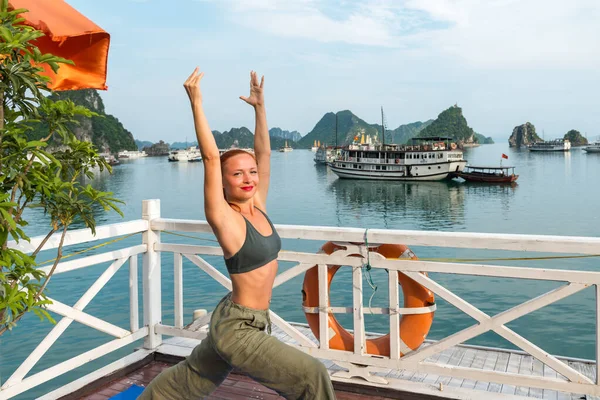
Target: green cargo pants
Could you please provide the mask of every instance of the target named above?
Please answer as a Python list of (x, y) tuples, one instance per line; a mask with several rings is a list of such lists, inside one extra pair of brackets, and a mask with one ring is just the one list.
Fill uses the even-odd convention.
[(232, 302), (228, 293), (219, 303), (212, 314), (208, 336), (192, 352), (184, 361), (164, 371), (151, 382), (138, 399), (143, 400), (193, 400), (205, 398), (218, 387), (234, 367), (265, 386), (274, 390), (287, 399), (315, 399), (322, 400), (335, 399), (335, 395), (327, 369), (321, 362), (309, 355), (284, 343), (264, 332), (265, 328), (270, 329), (269, 311), (251, 309)]

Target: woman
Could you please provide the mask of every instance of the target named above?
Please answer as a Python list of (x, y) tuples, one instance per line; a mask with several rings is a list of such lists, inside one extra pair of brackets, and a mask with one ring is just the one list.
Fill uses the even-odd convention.
[(213, 311), (208, 335), (186, 360), (164, 371), (149, 384), (139, 399), (197, 399), (206, 397), (225, 379), (234, 367), (289, 399), (334, 399), (335, 395), (327, 370), (322, 363), (296, 348), (286, 345), (270, 335), (269, 307), (274, 280), (277, 272), (277, 256), (282, 243), (266, 213), (266, 204), (270, 175), (270, 148), (263, 94), (264, 76), (259, 84), (256, 72), (250, 72), (250, 97), (239, 97), (255, 108), (255, 132), (254, 155), (242, 150), (230, 150), (219, 157), (219, 152), (203, 111), (200, 84), (203, 74), (196, 68), (184, 85), (190, 99), (196, 132), (204, 164), (204, 200), (206, 217), (223, 250), (226, 265), (232, 281), (232, 292), (225, 296)]

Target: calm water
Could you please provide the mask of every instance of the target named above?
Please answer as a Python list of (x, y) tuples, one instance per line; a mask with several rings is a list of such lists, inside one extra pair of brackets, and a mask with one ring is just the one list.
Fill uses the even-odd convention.
[[(563, 154), (536, 154), (510, 149), (504, 143), (465, 150), (465, 158), (473, 165), (498, 165), (502, 152), (509, 155), (504, 165), (515, 165), (520, 176), (517, 186), (480, 186), (449, 182), (397, 183), (369, 181), (340, 180), (325, 167), (313, 165), (314, 154), (304, 150), (272, 154), (273, 172), (268, 208), (269, 215), (276, 224), (286, 224), (450, 231), (600, 236), (600, 214), (595, 206), (600, 194), (600, 154), (586, 154), (579, 149)], [(101, 189), (112, 191), (127, 203), (122, 208), (126, 220), (140, 219), (142, 199), (161, 198), (161, 216), (170, 218), (203, 219), (203, 165), (199, 163), (168, 163), (166, 157), (128, 161), (115, 168), (113, 176), (101, 175), (96, 183)], [(551, 353), (593, 359), (595, 352), (595, 296), (591, 288), (508, 324), (515, 331)], [(493, 315), (554, 288), (559, 284), (432, 274), (433, 278), (487, 313)], [(51, 326), (29, 315), (13, 332), (5, 335), (0, 343), (0, 375), (3, 383), (50, 330)], [(128, 269), (124, 266), (84, 310), (127, 329), (129, 320)], [(42, 359), (33, 373), (95, 347), (111, 338), (75, 322)], [(194, 309), (213, 307), (226, 292), (190, 263), (184, 263), (185, 318), (188, 323)], [(72, 306), (108, 265), (100, 265), (54, 277), (49, 287), (51, 297)], [(272, 309), (290, 321), (305, 322), (301, 307), (301, 276), (275, 290)], [(469, 326), (475, 321), (438, 298), (438, 307), (429, 338), (438, 339)], [(501, 262), (495, 264), (568, 269), (599, 270), (599, 258), (569, 260)], [(421, 257), (513, 257), (523, 253), (432, 248), (412, 248)], [(163, 313), (165, 323), (173, 323), (172, 255), (164, 254), (163, 259)], [(334, 306), (351, 305), (351, 273), (342, 268), (331, 286)], [(59, 378), (18, 398), (33, 398), (93, 370), (97, 363)], [(379, 287), (373, 298), (372, 307), (384, 307), (386, 303), (387, 276), (382, 272), (373, 274), (373, 280)], [(284, 250), (317, 251), (322, 243), (284, 240)], [(387, 332), (388, 323), (386, 317), (369, 315), (367, 310), (367, 330)], [(468, 343), (511, 347), (508, 343), (494, 333), (488, 333)], [(29, 214), (37, 222), (29, 232), (32, 236), (44, 233), (43, 215)], [(163, 234), (163, 241), (204, 244), (211, 243)], [(107, 363), (131, 352), (133, 344), (99, 361)], [(141, 238), (137, 236), (94, 252), (140, 243)], [(99, 216), (99, 224), (113, 223), (122, 220), (116, 213)], [(217, 257), (205, 258), (224, 272), (223, 260)], [(366, 303), (373, 292), (365, 282), (364, 287)], [(341, 323), (351, 328), (351, 317), (341, 317)], [(280, 263), (280, 270), (288, 269), (292, 263)]]

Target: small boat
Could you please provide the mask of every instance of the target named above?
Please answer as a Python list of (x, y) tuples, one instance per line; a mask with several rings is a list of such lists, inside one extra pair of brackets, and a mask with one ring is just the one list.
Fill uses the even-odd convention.
[(120, 161), (111, 154), (109, 153), (100, 153), (99, 156), (105, 159), (107, 163), (111, 166), (119, 165), (120, 163)]
[(556, 140), (547, 141), (532, 143), (528, 148), (529, 151), (546, 152), (569, 151), (571, 147), (571, 142), (567, 139), (554, 139)]
[(490, 167), (484, 166), (466, 166), (463, 171), (453, 173), (451, 177), (455, 178), (459, 177), (469, 182), (488, 183), (513, 183), (518, 179), (519, 175), (515, 175), (514, 171), (515, 167), (511, 166)]
[(600, 153), (600, 141), (596, 141), (598, 142), (594, 142), (586, 146), (582, 147), (582, 149), (588, 153)]
[(288, 143), (286, 139), (284, 147), (279, 148), (279, 152), (289, 152), (293, 151), (293, 149), (290, 145), (289, 147)]
[(201, 162), (202, 160), (202, 156), (200, 155), (196, 155), (198, 156), (194, 156), (188, 159), (188, 162)]

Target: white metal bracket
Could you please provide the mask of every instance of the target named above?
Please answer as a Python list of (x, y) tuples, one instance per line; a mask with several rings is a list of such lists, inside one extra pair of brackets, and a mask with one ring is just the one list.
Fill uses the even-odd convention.
[(346, 378), (346, 379), (357, 378), (361, 378), (369, 382), (387, 385), (389, 382), (385, 378), (371, 374), (373, 371), (371, 367), (364, 365), (343, 362), (339, 361), (335, 361), (335, 365), (336, 364), (343, 368), (347, 369), (349, 371), (338, 371), (332, 374), (333, 377)]

